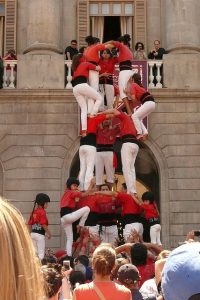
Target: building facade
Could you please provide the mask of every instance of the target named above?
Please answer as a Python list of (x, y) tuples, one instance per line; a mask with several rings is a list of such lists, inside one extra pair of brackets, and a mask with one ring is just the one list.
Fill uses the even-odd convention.
[(56, 249), (63, 246), (64, 238), (59, 219), (59, 200), (65, 188), (65, 183), (68, 176), (75, 173), (78, 167), (77, 159), (79, 146), (78, 126), (78, 108), (71, 89), (65, 89), (65, 67), (63, 51), (72, 39), (77, 39), (79, 46), (84, 46), (84, 37), (90, 33), (99, 36), (103, 41), (128, 32), (132, 38), (132, 48), (138, 40), (144, 43), (146, 52), (150, 51), (155, 39), (161, 40), (161, 44), (169, 53), (163, 57), (164, 88), (150, 90), (157, 100), (157, 109), (148, 119), (149, 139), (141, 147), (136, 165), (137, 177), (143, 184), (154, 191), (159, 198), (162, 228), (162, 240), (165, 247), (175, 247), (178, 241), (183, 240), (187, 232), (192, 229), (199, 229), (200, 195), (200, 124), (200, 90), (199, 86), (200, 70), (200, 41), (199, 24), (200, 1), (196, 0), (136, 0), (132, 1), (60, 0), (36, 0), (27, 2), (26, 0), (0, 0), (0, 50), (2, 56), (10, 49), (17, 49), (17, 84), (15, 89), (5, 88), (0, 90), (0, 103), (1, 121), (0, 159), (1, 163), (0, 178), (1, 195), (13, 201), (27, 219), (32, 208), (35, 195), (39, 192), (46, 192), (52, 198), (48, 211), (50, 226), (53, 236), (48, 245)]

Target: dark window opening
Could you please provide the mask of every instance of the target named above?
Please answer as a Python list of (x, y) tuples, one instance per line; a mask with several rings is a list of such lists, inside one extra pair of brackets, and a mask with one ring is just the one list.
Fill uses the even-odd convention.
[(121, 35), (120, 21), (120, 17), (118, 16), (107, 16), (109, 17), (104, 17), (104, 29), (103, 38), (103, 42), (106, 42), (110, 40), (117, 40)]

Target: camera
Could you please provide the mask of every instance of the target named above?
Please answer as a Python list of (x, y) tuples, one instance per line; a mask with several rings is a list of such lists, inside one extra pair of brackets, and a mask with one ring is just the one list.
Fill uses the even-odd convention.
[(70, 261), (68, 260), (64, 260), (63, 262), (63, 266), (65, 270), (69, 270), (70, 268)]
[(194, 236), (199, 237), (200, 235), (200, 230), (196, 230), (198, 231), (194, 231)]

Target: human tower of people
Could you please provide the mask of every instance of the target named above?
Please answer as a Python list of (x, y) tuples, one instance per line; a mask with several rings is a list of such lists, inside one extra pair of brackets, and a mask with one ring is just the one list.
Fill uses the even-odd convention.
[[(140, 73), (133, 73), (132, 68), (133, 54), (129, 47), (130, 35), (124, 35), (117, 41), (111, 41), (101, 44), (98, 38), (90, 36), (86, 37), (87, 46), (83, 53), (79, 53), (73, 57), (72, 63), (73, 79), (73, 93), (80, 107), (81, 115), (81, 133), (79, 153), (80, 161), (80, 167), (79, 178), (68, 178), (66, 185), (66, 190), (60, 201), (60, 212), (61, 222), (66, 234), (66, 252), (71, 257), (76, 251), (84, 253), (89, 243), (91, 253), (101, 241), (114, 244), (118, 236), (118, 228), (117, 224), (121, 224), (125, 241), (129, 240), (134, 230), (138, 233), (142, 240), (143, 228), (141, 217), (142, 210), (150, 227), (150, 235), (152, 243), (160, 245), (160, 229), (159, 214), (155, 203), (153, 194), (149, 192), (143, 193), (142, 200), (137, 197), (136, 185), (135, 162), (139, 149), (139, 143), (147, 138), (148, 132), (142, 121), (148, 115), (155, 110), (155, 102), (153, 96), (142, 86)], [(44, 235), (51, 237), (48, 227), (48, 222), (45, 211), (47, 204), (50, 200), (46, 194), (38, 194), (35, 201), (38, 207), (33, 209), (29, 222), (32, 238), (37, 248), (38, 255), (42, 260), (44, 256), (45, 240)], [(116, 156), (114, 154), (113, 145), (118, 135), (122, 140), (121, 157), (123, 174), (125, 181), (122, 192), (113, 191)], [(113, 83), (113, 75), (116, 62), (119, 64), (118, 88), (120, 97), (125, 106), (126, 112), (113, 108), (115, 91)], [(80, 219), (76, 229), (80, 236), (73, 249), (73, 224)], [(117, 55), (112, 58), (111, 49), (116, 49)], [(104, 167), (106, 174), (106, 184), (103, 184)], [(94, 170), (95, 168), (96, 181), (94, 182)], [(138, 110), (132, 109), (139, 104)]]

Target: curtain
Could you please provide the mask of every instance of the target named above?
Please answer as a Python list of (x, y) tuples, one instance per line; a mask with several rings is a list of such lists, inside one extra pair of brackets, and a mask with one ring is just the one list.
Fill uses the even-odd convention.
[(133, 45), (132, 46), (133, 35), (133, 17), (129, 16), (131, 17), (125, 16), (121, 16), (120, 18), (121, 34), (121, 35), (128, 34), (131, 36), (131, 48)]
[(103, 39), (104, 23), (104, 17), (102, 16), (98, 17), (91, 17), (91, 32), (92, 36), (97, 37), (101, 40), (100, 41), (101, 43)]

